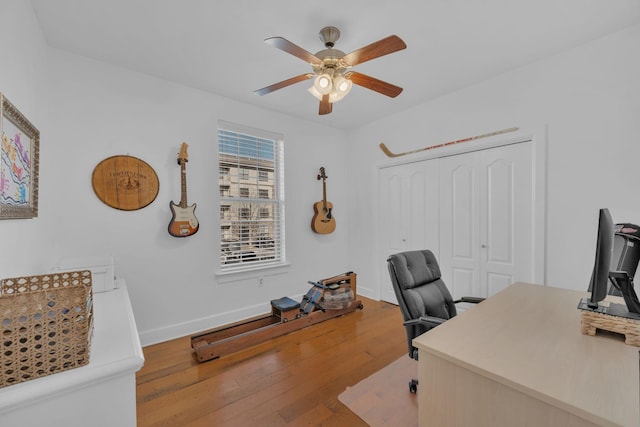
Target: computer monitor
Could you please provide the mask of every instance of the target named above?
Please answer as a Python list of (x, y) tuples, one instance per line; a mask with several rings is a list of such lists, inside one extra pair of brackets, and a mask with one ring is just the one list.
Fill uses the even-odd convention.
[(611, 263), (613, 249), (614, 233), (614, 225), (609, 210), (605, 209), (600, 209), (599, 214), (598, 231), (597, 235), (595, 259), (594, 266), (589, 287), (591, 294), (587, 304), (590, 309), (598, 309), (598, 302), (602, 301), (607, 295), (609, 284), (609, 274)]

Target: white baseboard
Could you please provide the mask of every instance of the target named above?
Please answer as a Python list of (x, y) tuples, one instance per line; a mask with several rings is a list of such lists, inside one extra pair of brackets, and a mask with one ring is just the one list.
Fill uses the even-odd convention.
[[(269, 302), (261, 304), (258, 304), (216, 314), (184, 322), (144, 331), (139, 332), (141, 343), (143, 347), (194, 334), (228, 324), (264, 314), (270, 313), (271, 308)], [(300, 294), (299, 301), (303, 297)]]
[(380, 300), (376, 293), (373, 289), (365, 287), (358, 285), (357, 288), (357, 292), (358, 296), (363, 296), (373, 300), (379, 301)]

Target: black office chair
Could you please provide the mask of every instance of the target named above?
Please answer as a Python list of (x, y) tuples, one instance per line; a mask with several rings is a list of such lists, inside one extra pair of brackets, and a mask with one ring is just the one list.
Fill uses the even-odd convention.
[[(418, 349), (412, 345), (412, 340), (434, 327), (457, 315), (456, 304), (460, 302), (475, 303), (481, 302), (485, 298), (469, 297), (464, 297), (459, 300), (454, 301), (441, 276), (440, 270), (434, 254), (429, 250), (414, 250), (391, 255), (387, 260), (388, 268), (392, 284), (402, 313), (407, 336), (409, 356), (418, 361)], [(412, 393), (417, 392), (418, 379), (410, 379), (409, 388)]]

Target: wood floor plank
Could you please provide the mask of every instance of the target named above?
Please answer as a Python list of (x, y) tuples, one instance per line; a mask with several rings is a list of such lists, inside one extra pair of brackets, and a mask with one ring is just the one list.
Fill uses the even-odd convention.
[(337, 396), (346, 389), (384, 367), (406, 353), (407, 344), (399, 308), (391, 304), (362, 298), (364, 309), (299, 330), (236, 353), (203, 363), (198, 363), (190, 346), (190, 336), (144, 348), (145, 364), (137, 375), (138, 427), (172, 426), (178, 427), (258, 425), (265, 426), (361, 426), (367, 425), (339, 401)]

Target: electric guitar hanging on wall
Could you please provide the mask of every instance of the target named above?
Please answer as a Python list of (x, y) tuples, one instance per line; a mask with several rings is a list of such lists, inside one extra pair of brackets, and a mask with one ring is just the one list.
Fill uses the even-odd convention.
[(321, 167), (317, 178), (318, 180), (322, 179), (323, 185), (323, 197), (322, 201), (319, 201), (314, 204), (314, 209), (315, 213), (313, 217), (311, 226), (313, 231), (320, 234), (330, 234), (336, 229), (336, 223), (332, 213), (333, 206), (332, 203), (327, 201), (326, 196), (326, 180), (327, 178), (324, 167)]
[(172, 212), (172, 218), (169, 224), (168, 229), (169, 234), (175, 237), (186, 237), (195, 234), (199, 228), (199, 224), (194, 212), (197, 204), (188, 206), (187, 201), (186, 164), (188, 159), (187, 149), (189, 145), (183, 142), (179, 153), (177, 161), (180, 166), (181, 172), (181, 198), (179, 206), (170, 200), (170, 208)]

